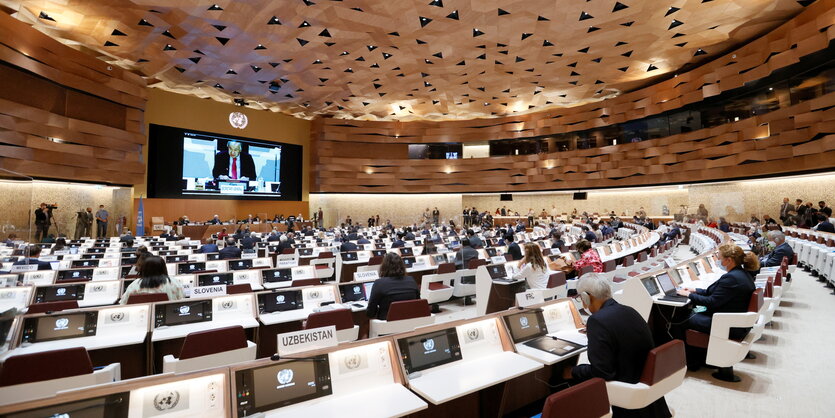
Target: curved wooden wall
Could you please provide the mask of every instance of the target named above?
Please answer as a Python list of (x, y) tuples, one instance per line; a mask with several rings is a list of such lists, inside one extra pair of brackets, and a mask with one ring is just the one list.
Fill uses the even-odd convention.
[(0, 97), (0, 168), (34, 177), (122, 184), (137, 184), (144, 182), (145, 170), (140, 151), (145, 143), (143, 116), (146, 99), (146, 84), (143, 78), (62, 44), (5, 13), (0, 12), (0, 74), (4, 82)]
[[(694, 182), (834, 168), (835, 161), (835, 127), (835, 93), (763, 115), (720, 126), (643, 142), (558, 153), (459, 160), (409, 160), (396, 153), (390, 144), (479, 141), (545, 135), (581, 130), (638, 119), (681, 107), (741, 86), (745, 83), (765, 77), (775, 70), (798, 62), (800, 57), (825, 49), (835, 36), (835, 0), (821, 0), (784, 25), (724, 57), (664, 82), (602, 102), (571, 108), (506, 118), (445, 122), (366, 122), (331, 119), (317, 119), (311, 132), (314, 153), (313, 192), (396, 193), (486, 192), (574, 189)], [(356, 152), (346, 155), (334, 151), (353, 146)], [(363, 151), (366, 158), (355, 158)]]

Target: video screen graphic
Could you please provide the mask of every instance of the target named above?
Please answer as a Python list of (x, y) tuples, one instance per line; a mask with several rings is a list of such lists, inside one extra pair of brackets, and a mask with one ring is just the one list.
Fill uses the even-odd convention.
[(297, 145), (251, 139), (156, 125), (151, 125), (149, 147), (149, 197), (173, 198), (180, 197), (203, 198), (301, 200), (302, 159), (302, 147)]

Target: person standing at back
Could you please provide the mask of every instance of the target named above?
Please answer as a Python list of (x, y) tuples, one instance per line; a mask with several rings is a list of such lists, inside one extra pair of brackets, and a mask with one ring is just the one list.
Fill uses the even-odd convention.
[(164, 260), (158, 256), (148, 256), (142, 263), (140, 274), (141, 278), (133, 281), (126, 289), (119, 303), (125, 305), (132, 294), (139, 294), (165, 293), (169, 300), (179, 300), (184, 298), (184, 291), (182, 285), (176, 280), (169, 278)]
[(780, 208), (780, 214), (779, 219), (784, 222), (789, 215), (789, 211), (791, 211), (795, 210), (795, 207), (790, 203), (789, 202), (789, 198), (785, 197), (782, 204)]
[(400, 256), (392, 252), (388, 252), (384, 257), (380, 269), (380, 278), (375, 281), (369, 298), (366, 313), (368, 317), (383, 320), (387, 319), (388, 312), (391, 302), (419, 299), (419, 289), (417, 284), (411, 276), (406, 276), (406, 267)]
[(99, 238), (106, 237), (107, 233), (109, 214), (104, 208), (104, 205), (100, 205), (99, 209), (95, 215), (97, 226), (97, 232), (96, 237)]
[(34, 210), (36, 230), (35, 237), (35, 242), (40, 242), (47, 237), (50, 226), (52, 222), (52, 210), (54, 206), (49, 206), (45, 203), (41, 203), (38, 209)]
[[(592, 313), (587, 322), (588, 354), (589, 364), (578, 365), (564, 371), (564, 377), (582, 381), (597, 377), (610, 381), (618, 381), (628, 383), (639, 383), (648, 354), (655, 346), (650, 328), (638, 312), (629, 306), (621, 305), (612, 298), (612, 292), (609, 281), (594, 274), (586, 274), (578, 280), (577, 289), (585, 309)], [(665, 399), (662, 397), (640, 410), (629, 410), (612, 406), (613, 417), (655, 417), (664, 418), (671, 417)]]

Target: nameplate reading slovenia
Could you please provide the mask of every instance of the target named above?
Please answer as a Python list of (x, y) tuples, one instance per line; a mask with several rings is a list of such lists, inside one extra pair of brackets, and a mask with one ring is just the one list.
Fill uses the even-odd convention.
[(210, 286), (199, 286), (191, 288), (191, 297), (193, 298), (212, 297), (222, 295), (226, 295), (227, 293), (226, 285), (214, 285)]
[(335, 326), (331, 325), (332, 326), (311, 329), (280, 334), (277, 335), (277, 351), (280, 356), (288, 355), (300, 352), (313, 350), (336, 346), (338, 344)]
[(363, 272), (354, 272), (354, 281), (359, 281), (361, 282), (378, 280), (379, 276), (379, 271), (365, 271)]

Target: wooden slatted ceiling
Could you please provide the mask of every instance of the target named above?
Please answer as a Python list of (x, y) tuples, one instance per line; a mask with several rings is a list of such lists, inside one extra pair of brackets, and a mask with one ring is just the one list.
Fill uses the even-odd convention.
[(141, 158), (141, 146), (145, 144), (143, 116), (146, 94), (145, 80), (141, 77), (64, 45), (59, 42), (4, 13), (0, 13), (0, 59), (8, 64), (0, 69), (8, 84), (0, 95), (0, 168), (35, 177), (121, 184), (136, 184), (144, 181), (145, 168)]
[(216, 4), (192, 0), (0, 0), (0, 4), (17, 11), (16, 17), (53, 36), (77, 42), (112, 63), (140, 71), (156, 87), (227, 101), (235, 97), (249, 100), (253, 107), (276, 110), (299, 116), (330, 115), (346, 119), (466, 119), (519, 113), (580, 104), (641, 86), (655, 77), (708, 58), (788, 19), (810, 2), (793, 0), (678, 0), (672, 3), (653, 0), (556, 1), (552, 0), (339, 0), (216, 0)]
[(765, 77), (775, 70), (798, 62), (800, 57), (824, 49), (833, 38), (832, 25), (835, 21), (835, 1), (818, 1), (800, 15), (769, 33), (713, 61), (663, 82), (610, 99), (575, 107), (500, 118), (453, 121), (350, 121), (334, 118), (325, 118), (315, 138), (331, 141), (397, 143), (431, 143), (480, 141), (550, 135), (610, 125), (654, 115), (708, 98), (739, 87), (746, 83)]

